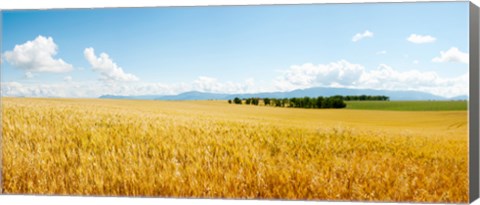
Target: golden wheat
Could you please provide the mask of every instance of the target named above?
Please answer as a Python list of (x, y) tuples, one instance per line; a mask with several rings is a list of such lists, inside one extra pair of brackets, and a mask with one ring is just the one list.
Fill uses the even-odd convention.
[(189, 101), (181, 102), (81, 99), (36, 99), (2, 98), (2, 116), (3, 192), (17, 194), (45, 194), (186, 197), (342, 200), (441, 202), (468, 202), (468, 156), (467, 111), (407, 112), (339, 110), (313, 110), (231, 105), (217, 101)]

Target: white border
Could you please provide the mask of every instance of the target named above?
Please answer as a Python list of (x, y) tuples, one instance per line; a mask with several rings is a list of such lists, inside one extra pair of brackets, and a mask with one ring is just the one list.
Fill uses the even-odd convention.
[[(0, 10), (37, 9), (80, 8), (109, 8), (132, 7), (152, 7), (175, 6), (191, 6), (224, 5), (259, 5), (282, 4), (291, 4), (332, 3), (364, 3), (387, 2), (431, 2), (431, 0), (296, 0), (200, 0), (137, 0), (133, 1), (125, 0), (44, 0), (0, 0)], [(104, 204), (129, 205), (133, 204), (150, 205), (162, 203), (163, 204), (227, 204), (231, 205), (242, 204), (266, 204), (270, 205), (289, 204), (345, 204), (352, 205), (356, 204), (367, 205), (369, 204), (376, 205), (388, 204), (386, 205), (405, 204), (409, 203), (377, 203), (355, 202), (339, 202), (317, 201), (286, 201), (264, 200), (233, 200), (211, 199), (184, 199), (162, 198), (140, 198), (118, 197), (84, 197), (72, 196), (10, 195), (0, 195), (0, 204), (7, 204), (11, 205), (22, 204), (47, 204), (51, 205), (78, 204), (85, 205)], [(480, 0), (472, 0), (470, 1), (480, 6)], [(465, 0), (432, 0), (435, 1), (467, 1)], [(480, 205), (480, 200), (476, 200), (472, 205)]]

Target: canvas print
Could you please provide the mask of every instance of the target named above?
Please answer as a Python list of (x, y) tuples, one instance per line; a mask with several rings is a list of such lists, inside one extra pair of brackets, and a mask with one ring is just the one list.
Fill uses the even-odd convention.
[(292, 200), (468, 203), (468, 98), (469, 91), (468, 2), (433, 2), (429, 3), (321, 4), (289, 5), (76, 9), (25, 10), (2, 10), (1, 69), (1, 189), (4, 194), (20, 194), (145, 197)]

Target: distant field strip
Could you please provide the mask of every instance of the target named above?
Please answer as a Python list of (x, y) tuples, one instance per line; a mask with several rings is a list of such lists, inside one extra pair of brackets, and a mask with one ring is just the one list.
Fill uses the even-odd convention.
[(49, 194), (220, 198), (294, 199), (441, 202), (466, 203), (468, 199), (468, 156), (467, 111), (436, 111), (410, 112), (333, 109), (294, 109), (259, 106), (234, 105), (221, 101), (153, 101), (82, 99), (50, 99), (2, 98), (2, 116), (3, 192), (9, 194)]
[(347, 105), (346, 109), (372, 110), (384, 110), (407, 111), (444, 111), (467, 110), (468, 106), (468, 101), (345, 101)]

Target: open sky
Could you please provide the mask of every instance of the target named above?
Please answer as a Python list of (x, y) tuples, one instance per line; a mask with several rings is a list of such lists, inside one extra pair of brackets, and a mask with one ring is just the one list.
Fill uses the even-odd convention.
[(1, 90), (3, 96), (58, 97), (96, 97), (107, 94), (120, 95), (151, 95), (176, 94), (192, 90), (219, 93), (250, 93), (268, 91), (285, 91), (314, 87), (337, 87), (424, 91), (446, 97), (468, 95), (468, 2), (439, 2), (432, 3), (327, 4), (307, 5), (188, 7), (35, 10), (13, 11), (2, 11), (2, 61)]

